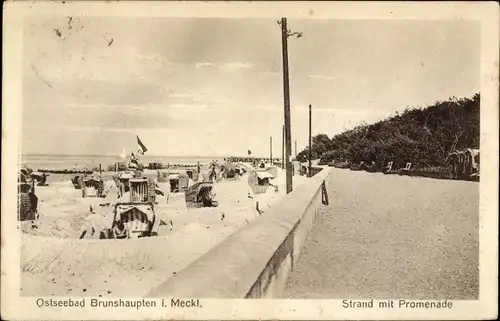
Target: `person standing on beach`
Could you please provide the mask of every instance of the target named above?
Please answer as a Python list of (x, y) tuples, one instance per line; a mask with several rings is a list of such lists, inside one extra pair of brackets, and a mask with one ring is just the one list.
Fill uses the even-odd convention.
[(217, 165), (217, 160), (214, 160), (211, 165), (211, 171), (209, 175), (209, 179), (216, 182), (219, 181), (219, 176), (217, 172), (217, 168), (218, 164)]
[(18, 220), (23, 221), (35, 220), (37, 217), (37, 211), (38, 199), (34, 193), (33, 188), (28, 184), (25, 183), (20, 185), (20, 195), (18, 201)]
[(45, 172), (43, 172), (41, 178), (41, 179), (38, 185), (41, 186), (45, 186), (46, 184), (47, 176)]
[(129, 167), (133, 169), (138, 169), (139, 165), (139, 163), (137, 157), (133, 154), (135, 153), (131, 153), (130, 161), (129, 163)]
[(21, 221), (25, 221), (34, 219), (33, 211), (32, 210), (31, 205), (31, 201), (27, 193), (21, 193), (18, 200), (18, 220)]

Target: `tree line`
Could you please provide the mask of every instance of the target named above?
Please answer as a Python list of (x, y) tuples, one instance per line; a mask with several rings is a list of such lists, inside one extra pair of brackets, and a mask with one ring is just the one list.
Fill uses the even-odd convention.
[[(397, 113), (393, 116), (370, 125), (364, 124), (334, 136), (330, 139), (326, 134), (320, 134), (312, 137), (311, 159), (320, 159), (320, 163), (325, 164), (332, 162), (343, 162), (351, 164), (372, 164), (381, 169), (387, 162), (392, 161), (398, 168), (403, 166), (407, 162), (411, 162), (413, 167), (419, 168), (436, 167), (447, 167), (449, 153), (457, 149), (474, 148), (479, 148), (480, 130), (480, 94), (476, 93), (472, 98), (459, 98), (453, 97), (446, 101), (440, 101), (424, 108), (408, 108), (401, 114)], [(297, 154), (297, 160), (303, 162), (308, 160), (308, 148)]]

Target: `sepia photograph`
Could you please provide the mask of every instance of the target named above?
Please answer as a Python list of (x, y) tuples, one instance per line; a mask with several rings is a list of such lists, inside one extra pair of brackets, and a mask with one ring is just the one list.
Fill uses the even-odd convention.
[[(239, 15), (221, 14), (209, 4), (200, 5), (199, 14), (181, 15), (182, 3), (173, 11), (135, 2), (148, 13), (133, 14), (132, 4), (107, 4), (118, 13), (90, 10), (92, 4), (58, 4), (55, 13), (43, 11), (43, 2), (31, 7), (25, 4), (23, 17), (14, 22), (21, 27), (16, 36), (16, 67), (8, 70), (18, 78), (17, 94), (3, 86), (3, 92), (15, 98), (14, 113), (1, 124), (10, 146), (3, 154), (2, 203), (9, 198), (9, 211), (2, 204), (2, 249), (7, 242), (13, 251), (2, 255), (2, 298), (7, 284), (17, 288), (8, 290), (35, 315), (68, 319), (90, 317), (91, 311), (107, 311), (99, 317), (205, 319), (217, 318), (292, 318), (302, 303), (331, 300), (333, 307), (358, 319), (381, 318), (422, 311), (433, 317), (441, 313), (452, 313), (481, 300), (495, 303), (497, 268), (483, 275), (484, 262), (494, 262), (497, 248), (496, 238), (484, 249), (484, 213), (488, 212), (491, 236), (497, 232), (498, 209), (486, 207), (498, 203), (498, 148), (498, 69), (485, 74), (484, 25), (480, 19), (435, 19), (396, 17), (315, 16), (315, 10), (304, 5), (299, 14), (274, 8), (271, 14)], [(234, 300), (239, 310), (251, 303), (250, 314), (203, 313), (215, 299)], [(282, 315), (259, 311), (259, 304), (268, 300), (281, 302)], [(5, 260), (10, 253), (20, 259), (8, 262), (17, 280), (4, 283)], [(498, 67), (498, 52), (489, 53)], [(485, 193), (484, 185), (497, 183)], [(484, 283), (495, 288), (485, 293)], [(334, 311), (321, 317), (336, 318)]]

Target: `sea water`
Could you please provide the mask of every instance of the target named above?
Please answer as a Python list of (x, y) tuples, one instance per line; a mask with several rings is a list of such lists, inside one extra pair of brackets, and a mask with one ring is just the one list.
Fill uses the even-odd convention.
[[(83, 155), (31, 154), (23, 154), (20, 158), (20, 164), (26, 166), (35, 170), (42, 169), (60, 170), (67, 169), (97, 168), (100, 164), (103, 170), (106, 170), (108, 166), (120, 161), (128, 161), (123, 159), (122, 159), (117, 155)], [(223, 157), (191, 156), (162, 156), (142, 155), (140, 158), (141, 163), (146, 165), (151, 162), (160, 162), (166, 165), (169, 163), (173, 165), (177, 164), (182, 165), (195, 165), (198, 161), (201, 164), (207, 164), (215, 160), (220, 162), (223, 161)]]

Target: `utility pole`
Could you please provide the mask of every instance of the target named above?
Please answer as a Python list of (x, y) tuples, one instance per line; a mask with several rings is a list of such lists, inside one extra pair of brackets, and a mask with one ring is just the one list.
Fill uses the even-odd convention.
[(293, 177), (292, 166), (290, 162), (290, 156), (292, 155), (291, 132), (290, 109), (289, 77), (288, 62), (288, 42), (287, 44), (288, 37), (295, 36), (298, 38), (302, 37), (302, 33), (298, 32), (292, 32), (287, 29), (287, 19), (283, 17), (278, 23), (280, 25), (282, 34), (282, 47), (283, 69), (283, 80), (284, 102), (284, 140), (285, 138), (284, 146), (286, 146), (286, 154), (283, 150), (284, 156), (283, 162), (286, 170), (286, 194), (290, 193), (292, 190), (292, 179)]
[(273, 149), (272, 136), (270, 136), (270, 160), (271, 166), (273, 166), (273, 162), (272, 149)]
[(296, 161), (297, 153), (297, 140), (295, 140), (295, 144), (294, 148), (295, 146), (295, 151), (294, 156)]
[(286, 172), (286, 192), (287, 194), (291, 192), (293, 188), (292, 185), (292, 179), (289, 161), (289, 158), (291, 150), (291, 132), (290, 109), (289, 79), (288, 60), (288, 49), (287, 42), (288, 38), (287, 19), (283, 17), (281, 21), (282, 35), (282, 48), (283, 68), (284, 102), (284, 113), (285, 135), (285, 158), (284, 160)]
[(282, 169), (285, 169), (285, 164), (284, 159), (285, 161), (285, 127), (283, 124), (282, 131)]
[(311, 177), (312, 163), (311, 157), (312, 151), (312, 108), (310, 104), (309, 106), (309, 140), (308, 159), (308, 169), (309, 167), (308, 174), (309, 174), (308, 177)]
[(282, 47), (283, 69), (284, 110), (285, 138), (286, 151), (284, 160), (286, 171), (286, 194), (290, 193), (292, 190), (292, 177), (293, 179), (292, 167), (290, 161), (290, 156), (292, 155), (291, 132), (290, 109), (289, 79), (288, 60), (288, 48), (287, 43), (288, 37), (295, 35), (299, 38), (303, 33), (293, 32), (293, 33), (287, 29), (287, 19), (283, 17), (278, 23), (281, 27), (282, 35)]

